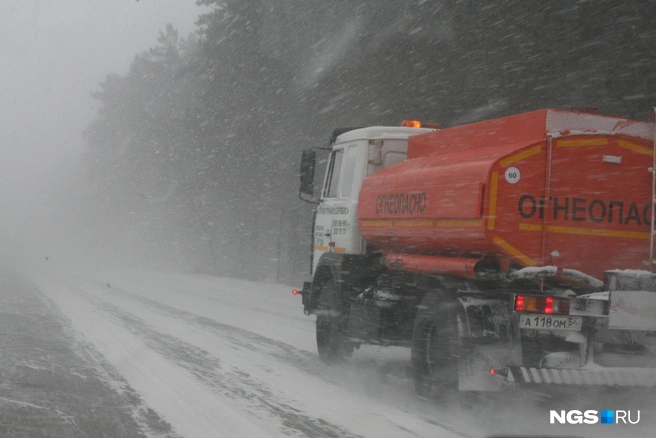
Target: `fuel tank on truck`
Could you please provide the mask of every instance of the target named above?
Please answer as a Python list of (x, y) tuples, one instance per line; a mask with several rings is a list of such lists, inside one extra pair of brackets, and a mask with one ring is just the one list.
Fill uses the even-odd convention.
[[(587, 113), (545, 109), (508, 117), (449, 128), (409, 138), (408, 160), (379, 171), (366, 178), (360, 193), (358, 217), (360, 232), (367, 242), (382, 251), (389, 266), (403, 270), (443, 272), (437, 265), (465, 260), (496, 260), (502, 269), (550, 265), (578, 270), (602, 280), (606, 269), (642, 269), (649, 258), (652, 184), (653, 124), (645, 122)], [(471, 268), (465, 263), (464, 272)]]

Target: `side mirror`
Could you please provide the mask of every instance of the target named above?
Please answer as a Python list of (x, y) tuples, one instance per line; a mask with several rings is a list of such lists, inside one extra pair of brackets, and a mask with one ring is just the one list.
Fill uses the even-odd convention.
[(302, 155), (300, 169), (300, 193), (313, 196), (314, 192), (314, 178), (316, 159), (316, 152), (313, 150), (303, 150)]

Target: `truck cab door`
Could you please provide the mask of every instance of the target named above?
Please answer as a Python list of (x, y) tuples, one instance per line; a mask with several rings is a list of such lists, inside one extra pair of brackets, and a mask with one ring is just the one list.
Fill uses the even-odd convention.
[(332, 238), (332, 218), (339, 185), (344, 154), (344, 149), (333, 149), (330, 155), (325, 178), (320, 197), (320, 201), (316, 211), (314, 226), (313, 245), (313, 258), (312, 275), (316, 271), (316, 267), (321, 256), (325, 253), (331, 251), (334, 244)]
[(336, 146), (331, 153), (320, 201), (315, 218), (314, 241), (313, 274), (320, 258), (325, 252), (348, 253), (361, 253), (362, 239), (357, 229), (357, 211), (358, 195), (364, 176), (366, 166), (364, 153), (365, 147), (362, 141), (358, 141)]

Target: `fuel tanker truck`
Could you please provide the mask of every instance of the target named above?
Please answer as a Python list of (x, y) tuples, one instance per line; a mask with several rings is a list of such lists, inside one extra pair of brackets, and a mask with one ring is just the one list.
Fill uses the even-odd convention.
[[(344, 361), (362, 344), (409, 347), (416, 391), (427, 397), (449, 390), (491, 391), (521, 384), (639, 386), (656, 387), (656, 275), (654, 271), (654, 121), (648, 122), (601, 115), (594, 112), (546, 109), (444, 129), (410, 120), (397, 127), (372, 127), (335, 130), (327, 148), (316, 148), (302, 152), (300, 198), (316, 204), (312, 234), (311, 281), (305, 283), (300, 293), (305, 313), (316, 315), (316, 337), (319, 356), (326, 364)], [(316, 149), (328, 151), (327, 168), (318, 200), (313, 199)]]

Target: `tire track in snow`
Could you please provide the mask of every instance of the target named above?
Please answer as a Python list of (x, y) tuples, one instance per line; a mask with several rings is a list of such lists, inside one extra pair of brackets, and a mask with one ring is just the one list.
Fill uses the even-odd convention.
[[(88, 361), (95, 364), (95, 374), (103, 381), (109, 385), (125, 399), (129, 401), (129, 405), (133, 407), (129, 411), (132, 417), (148, 437), (181, 438), (178, 434), (173, 431), (171, 425), (167, 422), (160, 418), (158, 414), (145, 404), (139, 395), (123, 378), (94, 346), (77, 333), (73, 333), (70, 335), (75, 336), (78, 347), (78, 353)], [(42, 302), (53, 312), (59, 315), (60, 318), (70, 323), (70, 321), (52, 301), (39, 290), (38, 295)]]
[[(287, 319), (292, 319), (298, 321), (307, 321), (307, 316), (290, 317), (288, 314), (272, 311), (265, 311), (260, 308), (246, 305), (232, 301), (226, 300), (211, 296), (206, 295), (202, 295), (203, 298), (220, 303), (258, 313), (262, 313), (266, 315), (272, 315), (281, 317)], [(167, 289), (177, 293), (181, 292), (175, 287), (151, 280), (148, 283), (163, 289)], [(214, 292), (218, 292), (221, 290), (207, 288), (206, 290)], [(88, 281), (92, 281), (89, 279), (77, 276)]]
[[(311, 375), (318, 377), (326, 377), (322, 372), (324, 367), (318, 360), (317, 355), (297, 348), (289, 344), (271, 339), (212, 319), (172, 307), (117, 287), (111, 287), (111, 293), (116, 293), (130, 299), (146, 305), (152, 310), (157, 311), (162, 314), (198, 326), (211, 329), (214, 333), (219, 334), (237, 346), (251, 350), (255, 347), (260, 351), (264, 352), (283, 362), (287, 363)], [(97, 286), (105, 287), (102, 282), (82, 277), (77, 277)]]
[[(111, 292), (146, 305), (150, 310), (204, 329), (213, 333), (223, 339), (227, 339), (234, 345), (242, 349), (253, 350), (267, 354), (281, 362), (292, 366), (310, 375), (339, 386), (349, 385), (345, 379), (345, 374), (351, 375), (354, 379), (359, 380), (364, 377), (373, 380), (372, 385), (379, 385), (384, 382), (392, 392), (397, 389), (390, 383), (406, 386), (408, 379), (412, 378), (409, 362), (380, 364), (374, 364), (370, 362), (350, 363), (327, 365), (320, 361), (317, 354), (297, 348), (290, 344), (272, 339), (231, 325), (219, 322), (213, 319), (173, 307), (128, 291), (122, 288), (112, 287)], [(105, 287), (102, 282), (83, 277), (76, 276), (81, 279), (96, 286)], [(456, 432), (457, 426), (446, 423), (442, 427)], [(424, 419), (428, 424), (435, 424), (434, 419)], [(424, 400), (424, 404), (433, 402)]]
[[(216, 392), (237, 401), (246, 401), (250, 413), (257, 416), (263, 409), (281, 420), (283, 432), (294, 435), (332, 438), (343, 437), (362, 437), (351, 433), (347, 430), (319, 418), (312, 418), (288, 403), (282, 402), (280, 397), (267, 388), (265, 384), (253, 378), (247, 373), (231, 366), (222, 366), (220, 359), (201, 349), (172, 336), (159, 332), (139, 318), (108, 302), (92, 296), (77, 286), (60, 280), (60, 284), (75, 293), (81, 298), (106, 313), (139, 338), (152, 349), (167, 359), (190, 372), (204, 384)], [(229, 339), (243, 347), (253, 348), (248, 342), (240, 341), (235, 335)], [(259, 343), (265, 341), (270, 344), (271, 340), (243, 331), (246, 334), (256, 336)], [(241, 335), (243, 330), (213, 322), (222, 326), (221, 330), (231, 329), (236, 330)], [(149, 306), (155, 306), (159, 303), (144, 299)], [(294, 348), (280, 342), (289, 351)], [(121, 292), (133, 295), (125, 290)]]
[(1, 367), (0, 436), (101, 436), (181, 438), (172, 431), (170, 425), (146, 406), (138, 395), (93, 347), (80, 337), (72, 327), (70, 321), (38, 287), (19, 274), (2, 269), (1, 274), (0, 302), (3, 338), (0, 348)]
[[(292, 366), (322, 380), (342, 387), (346, 384), (342, 373), (355, 373), (351, 377), (357, 379), (361, 371), (367, 379), (374, 379), (377, 385), (389, 383), (390, 379), (398, 378), (398, 370), (391, 374), (385, 371), (389, 368), (398, 367), (398, 364), (388, 364), (378, 371), (381, 375), (372, 376), (370, 363), (361, 364), (366, 370), (335, 366), (328, 366), (319, 361), (317, 354), (300, 349), (286, 343), (274, 340), (246, 330), (216, 321), (212, 319), (169, 306), (118, 287), (111, 286), (110, 293), (119, 295), (147, 306), (150, 310), (211, 332), (221, 338), (227, 340), (235, 346), (247, 350), (265, 353), (282, 362)], [(459, 436), (466, 437), (471, 436), (462, 431), (461, 427), (445, 418), (437, 419), (431, 415), (415, 413), (419, 419), (431, 425), (439, 427)], [(106, 288), (105, 283), (81, 276), (76, 277), (101, 288)], [(431, 406), (438, 409), (442, 406), (433, 400), (422, 400), (421, 404), (429, 410)], [(411, 377), (408, 370), (401, 378)], [(390, 391), (397, 390), (390, 384)], [(78, 289), (87, 297), (88, 293)], [(102, 300), (102, 302), (114, 307), (115, 306)], [(410, 366), (404, 363), (404, 367)]]

